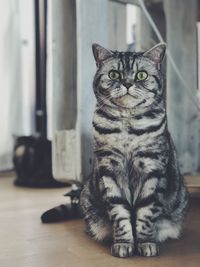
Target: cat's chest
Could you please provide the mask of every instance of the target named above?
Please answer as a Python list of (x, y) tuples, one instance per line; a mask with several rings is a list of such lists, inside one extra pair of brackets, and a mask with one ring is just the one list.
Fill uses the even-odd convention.
[[(166, 142), (163, 133), (166, 127), (166, 123), (165, 114), (161, 114), (154, 119), (148, 118), (135, 119), (129, 116), (120, 117), (112, 121), (105, 117), (94, 117), (93, 126), (94, 142), (95, 150), (103, 147), (116, 148), (122, 152), (129, 157), (133, 155), (134, 151), (142, 150), (146, 147), (155, 147), (159, 146), (160, 152), (164, 146), (160, 146), (160, 143)], [(160, 140), (158, 143), (158, 139)]]
[(131, 127), (133, 127), (134, 123), (135, 122), (131, 119), (127, 117), (118, 119), (112, 121), (106, 118), (95, 116), (93, 122), (93, 132), (95, 143), (98, 145), (106, 145), (118, 147), (120, 149), (126, 149), (126, 150), (131, 147), (135, 140), (134, 135), (131, 135), (130, 132)]

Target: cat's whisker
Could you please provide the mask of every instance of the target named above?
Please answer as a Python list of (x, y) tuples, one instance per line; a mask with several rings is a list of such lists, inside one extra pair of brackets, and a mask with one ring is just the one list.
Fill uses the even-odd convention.
[(102, 102), (108, 98), (110, 98), (110, 94), (106, 94), (108, 95), (104, 95), (106, 96), (101, 98), (97, 97), (98, 103)]
[(99, 107), (94, 110), (97, 111), (102, 108), (105, 104), (109, 104), (108, 100), (109, 101), (111, 98), (112, 100), (112, 96), (109, 95), (109, 96), (102, 99), (100, 100), (102, 101), (98, 101), (98, 105)]
[(97, 104), (99, 105), (103, 104), (111, 98), (109, 95), (108, 97), (106, 97), (102, 99), (100, 101), (99, 100)]

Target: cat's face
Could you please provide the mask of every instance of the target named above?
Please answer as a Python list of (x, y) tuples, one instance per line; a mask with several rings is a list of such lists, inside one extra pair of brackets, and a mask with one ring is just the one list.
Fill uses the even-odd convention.
[(100, 105), (116, 106), (126, 108), (133, 108), (141, 106), (150, 106), (156, 99), (162, 95), (162, 79), (160, 69), (160, 65), (165, 53), (165, 44), (160, 44), (156, 46), (144, 53), (120, 52), (113, 52), (102, 47), (94, 43), (93, 48), (94, 55), (98, 68), (94, 80), (94, 91)]

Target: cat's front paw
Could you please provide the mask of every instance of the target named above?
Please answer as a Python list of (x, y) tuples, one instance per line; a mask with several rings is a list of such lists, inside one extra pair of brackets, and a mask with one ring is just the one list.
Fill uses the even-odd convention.
[(124, 258), (133, 256), (134, 252), (134, 245), (131, 243), (114, 243), (111, 248), (111, 254), (116, 257)]
[(138, 243), (137, 248), (138, 254), (142, 256), (152, 257), (153, 256), (157, 256), (159, 253), (159, 247), (156, 243), (150, 242), (146, 242), (142, 243)]

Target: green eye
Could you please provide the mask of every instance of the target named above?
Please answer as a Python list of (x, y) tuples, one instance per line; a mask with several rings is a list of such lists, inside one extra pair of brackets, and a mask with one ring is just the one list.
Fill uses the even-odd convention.
[(148, 73), (145, 71), (139, 71), (136, 75), (136, 80), (139, 81), (143, 81), (147, 79), (148, 77)]
[(121, 76), (119, 72), (115, 70), (111, 70), (108, 74), (109, 78), (113, 80), (117, 80), (121, 79)]

